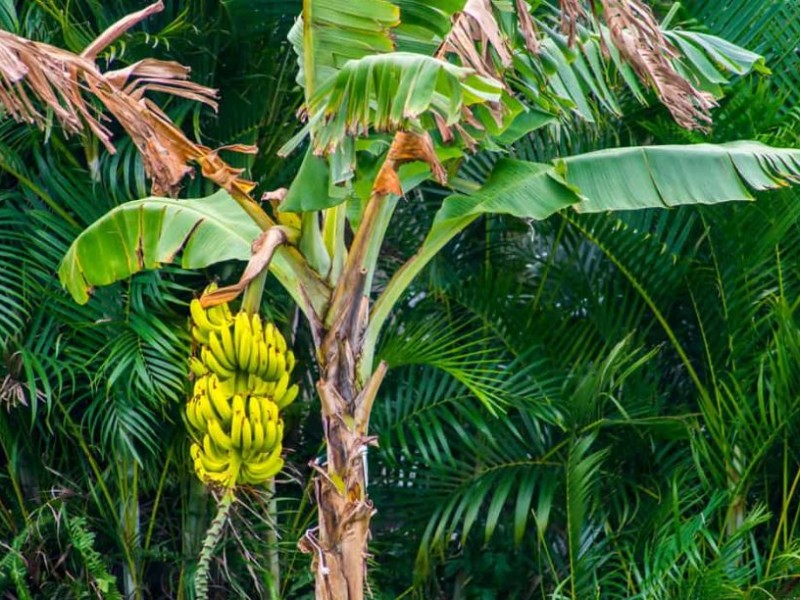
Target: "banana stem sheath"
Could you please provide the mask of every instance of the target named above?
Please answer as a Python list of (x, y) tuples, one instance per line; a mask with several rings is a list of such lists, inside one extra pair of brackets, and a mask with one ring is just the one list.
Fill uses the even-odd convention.
[(249, 315), (255, 314), (259, 312), (263, 295), (266, 280), (269, 270), (265, 269), (254, 278), (248, 285), (244, 293), (241, 309)]

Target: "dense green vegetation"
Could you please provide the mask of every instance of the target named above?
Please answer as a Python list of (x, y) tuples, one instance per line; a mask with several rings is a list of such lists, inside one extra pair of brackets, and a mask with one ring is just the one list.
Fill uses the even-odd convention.
[[(368, 581), (375, 598), (644, 598), (648, 599), (793, 598), (800, 564), (800, 416), (800, 330), (796, 314), (800, 292), (797, 191), (759, 192), (757, 203), (591, 214), (562, 211), (541, 222), (495, 215), (479, 217), (434, 258), (389, 318), (376, 353), (390, 368), (370, 423), (380, 446), (369, 451), (370, 494), (376, 504)], [(234, 260), (199, 272), (167, 266), (96, 291), (90, 304), (76, 305), (55, 276), (60, 262), (79, 232), (114, 207), (149, 193), (141, 158), (121, 131), (115, 129), (116, 155), (50, 127), (42, 131), (5, 119), (0, 122), (0, 485), (0, 589), (8, 598), (135, 597), (189, 598), (199, 549), (214, 512), (214, 500), (192, 474), (181, 408), (186, 396), (187, 304), (212, 279), (236, 281), (242, 264)], [(167, 98), (161, 107), (186, 133), (211, 147), (241, 142), (260, 146), (258, 156), (230, 156), (264, 190), (290, 184), (303, 153), (279, 161), (274, 154), (296, 131), (294, 112), (304, 97), (295, 83), (296, 60), (287, 38), (300, 2), (193, 0), (171, 3), (108, 49), (103, 57), (125, 65), (151, 55), (192, 66), (192, 78), (221, 92), (219, 114), (183, 99)], [(513, 157), (542, 162), (593, 150), (643, 144), (758, 140), (774, 146), (797, 147), (796, 55), (782, 48), (800, 26), (798, 15), (767, 2), (697, 2), (670, 12), (672, 26), (712, 33), (763, 54), (773, 76), (757, 73), (718, 83), (726, 92), (708, 134), (681, 130), (655, 101), (644, 108), (623, 81), (605, 97), (620, 108), (615, 115), (588, 93), (587, 114), (579, 106), (513, 144)], [(293, 343), (305, 394), (286, 415), (290, 467), (277, 481), (277, 513), (265, 491), (242, 492), (214, 563), (212, 597), (312, 598), (314, 577), (296, 543), (316, 518), (307, 463), (323, 454), (313, 337), (289, 295), (270, 278), (263, 308)], [(0, 28), (78, 52), (110, 23), (141, 5), (133, 2), (0, 2)], [(399, 203), (375, 277), (377, 288), (418, 248), (446, 192), (429, 181)], [(482, 182), (501, 156), (483, 149), (460, 165), (459, 178)], [(215, 187), (199, 177), (185, 183), (181, 198), (207, 196)]]

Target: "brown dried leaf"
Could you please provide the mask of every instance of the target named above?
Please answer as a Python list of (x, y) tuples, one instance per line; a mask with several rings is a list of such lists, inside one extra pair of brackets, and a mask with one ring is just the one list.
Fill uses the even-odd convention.
[(529, 51), (534, 54), (538, 54), (540, 49), (538, 39), (538, 31), (531, 17), (526, 0), (516, 0), (517, 15), (521, 32), (525, 41), (526, 46)]
[[(455, 18), (450, 31), (437, 52), (437, 58), (445, 58), (449, 53), (457, 57), (461, 65), (472, 69), (480, 75), (502, 82), (505, 80), (500, 70), (510, 67), (512, 63), (512, 50), (493, 13), (491, 0), (468, 0), (462, 11)], [(522, 0), (517, 0), (521, 25), (528, 44), (535, 44), (538, 51), (534, 27), (526, 7), (522, 6)], [(487, 103), (486, 106), (496, 123), (502, 123), (504, 108), (502, 103)], [(436, 124), (445, 142), (453, 139), (453, 133), (443, 120), (436, 118)], [(465, 106), (463, 110), (465, 119), (472, 119), (472, 124), (477, 123)], [(492, 48), (500, 62), (498, 67), (492, 54)], [(456, 130), (463, 131), (462, 127), (455, 125)], [(466, 142), (471, 147), (471, 141)], [(523, 24), (526, 17), (528, 22)], [(471, 140), (471, 136), (466, 137)]]
[(442, 57), (449, 52), (455, 54), (461, 61), (462, 65), (474, 69), (477, 73), (492, 78), (497, 78), (498, 71), (488, 49), (493, 48), (503, 67), (511, 66), (512, 58), (510, 46), (493, 14), (491, 0), (468, 0), (461, 13), (456, 16), (451, 30), (441, 46), (438, 55)]
[(442, 184), (446, 183), (446, 173), (435, 153), (429, 133), (420, 134), (408, 132), (398, 132), (388, 152), (385, 160), (379, 171), (373, 186), (373, 194), (382, 196), (391, 193), (399, 196), (403, 194), (402, 188), (397, 172), (397, 168), (404, 163), (415, 161), (424, 161), (429, 165), (435, 180)]
[(287, 240), (286, 233), (279, 227), (272, 227), (259, 235), (253, 243), (251, 249), (251, 257), (239, 281), (235, 284), (223, 287), (204, 295), (200, 299), (201, 305), (205, 308), (232, 301), (242, 293), (248, 284), (264, 270), (268, 267), (274, 253), (277, 248)]
[(288, 189), (283, 187), (275, 190), (267, 191), (262, 194), (261, 201), (275, 202), (279, 203), (283, 201), (288, 193)]
[[(163, 3), (159, 1), (118, 21), (99, 36), (80, 56), (46, 44), (37, 43), (0, 30), (0, 102), (15, 120), (46, 128), (50, 119), (37, 108), (34, 98), (49, 109), (68, 134), (93, 134), (112, 154), (115, 150), (111, 133), (104, 124), (103, 108), (112, 114), (130, 136), (143, 158), (146, 174), (151, 178), (153, 194), (176, 195), (182, 178), (193, 172), (189, 162), (199, 164), (204, 175), (234, 195), (248, 199), (254, 184), (239, 177), (241, 170), (233, 168), (219, 158), (217, 152), (189, 140), (158, 107), (143, 95), (148, 91), (158, 91), (205, 103), (216, 109), (216, 91), (187, 80), (189, 69), (175, 62), (145, 59), (125, 68), (102, 73), (93, 61), (97, 54), (133, 25), (150, 15), (163, 10)], [(252, 147), (229, 147), (234, 151), (253, 151)], [(91, 102), (94, 97), (101, 105)]]
[(94, 40), (80, 55), (93, 61), (101, 51), (116, 40), (121, 35), (133, 26), (152, 15), (162, 11), (165, 8), (162, 0), (156, 2), (139, 11), (130, 14), (117, 21), (109, 27)]
[(629, 62), (640, 78), (653, 87), (678, 124), (689, 129), (703, 129), (711, 120), (709, 111), (717, 104), (712, 96), (697, 89), (673, 67), (671, 59), (677, 58), (679, 53), (664, 37), (650, 9), (637, 0), (601, 0), (612, 40), (624, 58)]
[(581, 0), (560, 0), (561, 24), (562, 31), (568, 38), (568, 45), (573, 46), (576, 38), (577, 26), (579, 20), (588, 17), (586, 13)]

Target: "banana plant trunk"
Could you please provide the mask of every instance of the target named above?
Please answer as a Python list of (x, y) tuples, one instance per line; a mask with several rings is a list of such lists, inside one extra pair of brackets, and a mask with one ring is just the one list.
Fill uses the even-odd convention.
[(318, 527), (307, 532), (300, 547), (312, 556), (312, 569), (315, 574), (315, 595), (317, 600), (362, 600), (364, 596), (370, 521), (375, 509), (367, 494), (366, 449), (373, 441), (367, 433), (369, 412), (386, 368), (382, 362), (364, 387), (359, 386), (356, 374), (356, 354), (348, 339), (353, 336), (342, 336), (343, 331), (335, 329), (329, 333), (321, 347), (321, 377), (317, 384), (322, 406), (322, 418), (327, 450), (327, 461), (326, 465), (312, 464), (316, 471), (315, 492), (318, 509)]
[(331, 296), (325, 314), (318, 317), (309, 311), (321, 375), (317, 385), (322, 407), (322, 421), (327, 450), (327, 464), (311, 464), (316, 471), (315, 491), (318, 508), (318, 526), (306, 533), (300, 544), (302, 550), (311, 554), (317, 600), (363, 600), (364, 594), (370, 521), (375, 511), (367, 493), (366, 450), (376, 440), (368, 435), (370, 413), (387, 367), (383, 361), (372, 372), (366, 372), (361, 361), (371, 362), (374, 348), (365, 346), (365, 337), (370, 308), (371, 275), (376, 267), (377, 256), (397, 199), (402, 193), (396, 169), (403, 163), (415, 160), (435, 161), (429, 137), (399, 131), (395, 136), (373, 185), (371, 196), (346, 257), (344, 267)]

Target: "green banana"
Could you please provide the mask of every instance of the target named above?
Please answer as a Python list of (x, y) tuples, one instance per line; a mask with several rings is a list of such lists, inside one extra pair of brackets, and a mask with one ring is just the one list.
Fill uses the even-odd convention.
[(251, 327), (249, 319), (246, 312), (240, 312), (235, 316), (234, 333), (234, 338), (237, 354), (237, 363), (241, 370), (246, 370), (249, 363), (253, 340)]
[(196, 412), (199, 418), (197, 419), (202, 421), (204, 425), (203, 429), (207, 429), (208, 420), (217, 419), (217, 416), (213, 408), (207, 395), (198, 397), (198, 408)]
[(247, 366), (245, 370), (249, 373), (258, 373), (262, 360), (262, 349), (263, 343), (256, 338), (252, 338), (251, 343), (251, 352)]
[(200, 331), (211, 331), (217, 328), (209, 319), (205, 310), (202, 306), (199, 299), (194, 298), (190, 304), (190, 313), (193, 321)]
[(225, 349), (222, 347), (222, 343), (219, 338), (219, 334), (215, 331), (213, 331), (208, 334), (208, 348), (217, 360), (217, 362), (227, 369), (232, 371), (236, 371), (236, 363), (230, 361), (225, 353)]
[(190, 455), (193, 461), (198, 459), (201, 449), (199, 445), (195, 442), (193, 442), (190, 447)]
[(273, 381), (277, 379), (278, 375), (278, 354), (276, 348), (271, 346), (269, 349), (269, 356), (268, 367), (262, 375), (263, 378), (269, 381)]
[(228, 356), (222, 346), (219, 335), (213, 331), (209, 333), (209, 342), (208, 347), (217, 362), (230, 371), (236, 371), (236, 363), (229, 360)]
[(228, 470), (230, 464), (226, 461), (219, 462), (209, 458), (208, 456), (203, 453), (200, 454), (199, 459), (207, 476), (213, 474), (225, 474)]
[(287, 352), (287, 344), (285, 339), (281, 333), (276, 329), (275, 338), (276, 342), (276, 346), (279, 353), (284, 354)]
[(291, 384), (290, 375), (295, 365), (295, 356), (287, 347), (285, 339), (275, 325), (256, 314), (250, 315), (242, 311), (233, 316), (227, 302), (204, 310), (198, 299), (189, 303), (192, 322), (191, 333), (199, 348), (188, 363), (189, 371), (194, 374), (193, 395), (185, 407), (185, 416), (193, 442), (189, 448), (196, 475), (206, 484), (233, 487), (238, 483), (260, 484), (274, 476), (285, 464), (281, 456), (284, 423), (278, 411), (293, 401), (299, 393), (299, 386)]
[(229, 481), (228, 469), (221, 472), (211, 472), (205, 469), (201, 458), (198, 458), (194, 463), (195, 470), (199, 478), (206, 483), (215, 483), (224, 485)]
[(185, 410), (185, 414), (188, 422), (193, 429), (197, 431), (203, 431), (202, 423), (197, 419), (195, 411), (196, 409), (196, 401), (190, 400), (186, 405)]
[(196, 326), (192, 326), (191, 333), (192, 333), (192, 337), (197, 343), (202, 344), (208, 344), (208, 334), (209, 330), (202, 330)]
[(283, 409), (289, 405), (297, 398), (299, 391), (299, 387), (297, 384), (293, 384), (292, 386), (288, 388), (284, 394), (279, 398), (275, 396), (274, 401), (279, 409)]
[(213, 372), (217, 374), (220, 378), (225, 379), (233, 377), (235, 375), (235, 371), (224, 366), (219, 363), (212, 352), (204, 345), (201, 349), (201, 359), (209, 368)]
[(201, 409), (201, 402), (199, 397), (192, 402), (193, 417), (196, 424), (195, 427), (196, 431), (201, 433), (205, 431), (207, 427), (206, 424), (206, 419), (205, 415)]
[(243, 464), (243, 468), (249, 476), (265, 481), (269, 479), (279, 472), (283, 465), (283, 460), (280, 455), (282, 451), (282, 446), (279, 442), (272, 451), (261, 461), (251, 461)]
[(199, 397), (208, 394), (208, 379), (212, 374), (208, 373), (204, 375), (197, 378), (194, 383), (193, 390), (193, 397)]
[(227, 379), (220, 380), (220, 386), (226, 398), (231, 398), (236, 392), (236, 377)]
[(247, 375), (247, 388), (251, 395), (257, 395), (257, 388), (260, 384), (260, 378), (255, 374), (251, 373)]
[(219, 335), (221, 344), (225, 355), (229, 363), (233, 365), (237, 365), (236, 349), (234, 344), (233, 335), (230, 327), (226, 326), (220, 330)]
[(208, 373), (208, 368), (200, 360), (195, 357), (190, 357), (189, 362), (189, 369), (195, 376), (202, 377)]
[(278, 430), (276, 421), (272, 420), (263, 423), (264, 437), (261, 451), (271, 451), (278, 441)]
[(260, 411), (256, 410), (249, 419), (252, 425), (253, 435), (252, 452), (257, 453), (262, 452), (265, 448), (264, 444), (265, 440), (266, 429), (261, 420)]
[(275, 337), (276, 328), (273, 323), (269, 322), (263, 326), (263, 336), (265, 343), (269, 346), (276, 346), (277, 344)]
[(229, 425), (233, 412), (231, 406), (220, 382), (216, 375), (212, 375), (208, 382), (208, 395), (211, 403), (222, 424)]
[(242, 435), (243, 423), (245, 416), (243, 411), (235, 411), (232, 419), (230, 436), (231, 438), (232, 447), (238, 450), (242, 447)]
[(277, 408), (268, 396), (262, 396), (258, 397), (262, 423), (266, 424), (268, 422), (277, 420)]
[(283, 397), (287, 390), (289, 382), (289, 376), (288, 372), (284, 371), (276, 383), (274, 389), (272, 393), (273, 400), (277, 403), (279, 398)]
[(242, 419), (241, 444), (241, 454), (244, 459), (249, 458), (253, 444), (253, 429), (249, 419), (245, 415)]
[(208, 421), (208, 434), (216, 445), (225, 450), (231, 450), (233, 446), (232, 438), (222, 428), (219, 422), (215, 419)]
[(247, 400), (246, 408), (247, 408), (246, 414), (247, 414), (251, 421), (256, 417), (260, 420), (261, 417), (260, 406), (259, 402), (256, 396), (250, 395)]
[(260, 316), (257, 312), (251, 316), (251, 327), (252, 337), (257, 341), (262, 340), (264, 335), (263, 326)]
[(241, 478), (240, 475), (243, 462), (239, 454), (233, 453), (231, 457), (228, 474), (228, 480), (225, 485), (228, 487), (233, 488)]
[(261, 360), (257, 367), (255, 373), (262, 381), (265, 380), (266, 374), (269, 370), (271, 352), (272, 348), (266, 344), (262, 339), (258, 343), (262, 355)]
[(244, 414), (246, 410), (246, 406), (244, 402), (243, 396), (240, 394), (234, 394), (232, 402), (232, 409), (234, 413), (240, 412)]
[[(208, 464), (204, 462), (203, 465), (207, 471), (219, 471), (227, 466), (228, 460), (228, 452), (217, 447), (209, 434), (205, 434), (203, 437), (203, 451), (200, 455), (202, 459), (204, 454), (208, 460)], [(220, 465), (219, 467), (209, 468), (209, 464), (215, 464)]]
[(277, 356), (277, 366), (276, 379), (280, 377), (287, 371), (286, 366), (286, 359), (285, 354), (278, 352), (276, 356)]
[(213, 325), (215, 327), (219, 329), (228, 327), (229, 325), (230, 310), (227, 305), (227, 303), (220, 305), (216, 305), (207, 309), (206, 314), (209, 320)]

